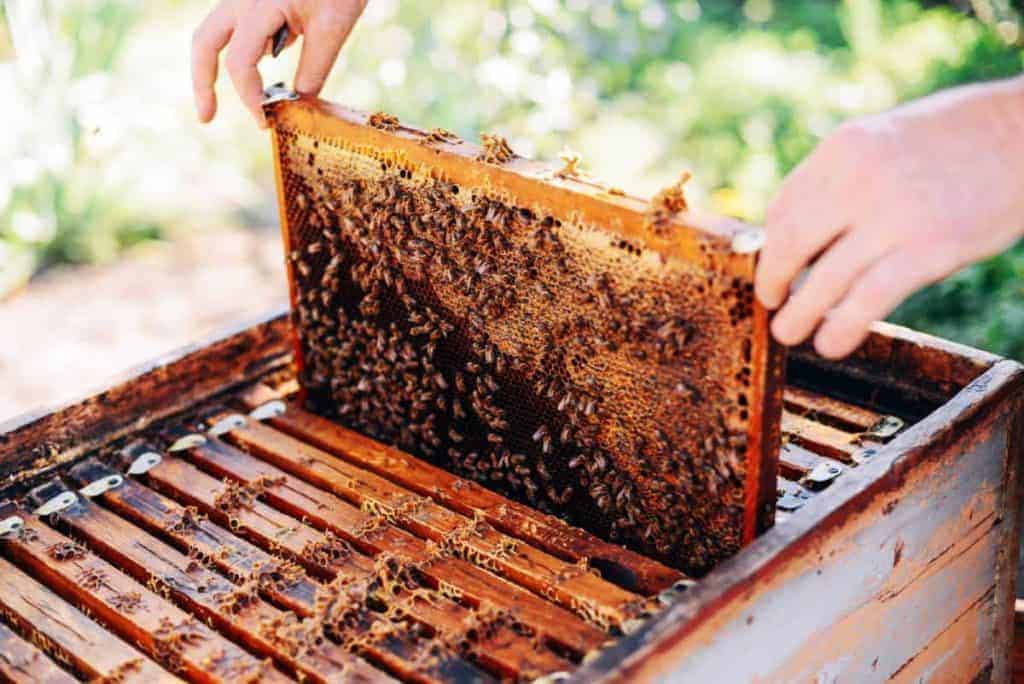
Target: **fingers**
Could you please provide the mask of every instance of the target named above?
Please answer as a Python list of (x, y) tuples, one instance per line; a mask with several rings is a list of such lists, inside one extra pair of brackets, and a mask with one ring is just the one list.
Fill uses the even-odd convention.
[(295, 88), (297, 92), (315, 96), (319, 94), (337, 58), (339, 52), (363, 8), (363, 2), (345, 2), (336, 11), (324, 12), (312, 19), (306, 27), (300, 60), (295, 80)]
[(890, 240), (866, 236), (860, 232), (846, 232), (818, 260), (801, 286), (790, 298), (773, 319), (772, 332), (776, 339), (786, 345), (794, 345), (803, 341), (811, 334), (828, 311), (840, 301), (854, 282), (868, 267), (891, 249)]
[(955, 270), (959, 262), (955, 247), (937, 243), (925, 252), (918, 246), (906, 247), (893, 251), (872, 265), (851, 288), (842, 303), (830, 312), (815, 337), (815, 349), (825, 358), (841, 358), (854, 351), (867, 336), (870, 324), (887, 316), (907, 297), (917, 290), (942, 278)]
[(769, 209), (765, 226), (766, 240), (759, 259), (755, 280), (756, 294), (768, 309), (778, 308), (786, 299), (792, 281), (803, 268), (844, 230), (845, 222), (832, 208), (821, 204), (816, 198), (827, 197), (820, 186), (799, 169), (784, 182), (778, 198)]
[(286, 22), (284, 14), (269, 2), (258, 2), (250, 5), (236, 27), (227, 53), (226, 66), (235, 88), (240, 98), (261, 127), (267, 126), (262, 109), (263, 91), (263, 82), (257, 66), (265, 52), (269, 40), (277, 29)]
[(210, 13), (193, 34), (191, 53), (191, 68), (194, 99), (198, 119), (203, 123), (209, 122), (215, 116), (217, 105), (214, 87), (217, 77), (219, 54), (231, 37), (234, 24), (233, 17), (226, 5), (220, 4)]

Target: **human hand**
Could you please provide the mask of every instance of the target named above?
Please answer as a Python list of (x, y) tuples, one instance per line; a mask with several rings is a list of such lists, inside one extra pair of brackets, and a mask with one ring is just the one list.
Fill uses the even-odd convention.
[[(771, 324), (774, 337), (787, 346), (800, 343), (818, 328), (813, 342), (819, 354), (835, 359), (853, 352), (867, 336), (869, 324), (886, 316), (907, 296), (969, 264), (1009, 248), (1024, 232), (1024, 78), (946, 91), (880, 115), (857, 120), (839, 127), (788, 177), (766, 215), (766, 239), (756, 275), (756, 295), (770, 310), (783, 305)], [(803, 284), (790, 296), (790, 286), (802, 269), (814, 261)]]
[(296, 92), (312, 95), (319, 94), (341, 48), (365, 6), (367, 0), (221, 0), (192, 35), (192, 78), (195, 103), (199, 120), (206, 123), (214, 117), (217, 107), (214, 85), (217, 77), (219, 53), (228, 46), (225, 64), (238, 95), (261, 127), (266, 126), (262, 109), (263, 83), (257, 65), (262, 57), (269, 53), (272, 35), (287, 22), (290, 43), (299, 35), (304, 35), (302, 50), (294, 84)]

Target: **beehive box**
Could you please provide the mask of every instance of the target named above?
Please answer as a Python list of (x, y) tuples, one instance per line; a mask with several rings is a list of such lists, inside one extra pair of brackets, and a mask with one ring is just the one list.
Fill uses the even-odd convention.
[[(826, 362), (803, 350), (790, 355), (776, 526), (705, 576), (680, 582), (672, 570), (512, 502), (495, 503), (497, 496), (371, 441), (319, 423), (294, 404), (248, 428), (229, 422), (208, 433), (223, 407), (241, 410), (294, 390), (289, 323), (283, 315), (160, 360), (103, 391), (63, 407), (9, 421), (0, 432), (4, 540), (0, 624), (0, 674), (15, 681), (60, 681), (101, 676), (149, 682), (175, 675), (192, 681), (216, 681), (260, 673), (266, 681), (302, 675), (315, 681), (357, 676), (415, 681), (454, 681), (565, 668), (574, 681), (1007, 681), (1013, 624), (1024, 376), (1020, 365), (892, 326), (879, 325), (862, 350), (842, 363)], [(297, 662), (258, 635), (261, 618), (311, 613), (311, 595), (331, 590), (330, 569), (345, 567), (375, 578), (398, 570), (382, 546), (391, 537), (374, 537), (358, 499), (392, 485), (414, 492), (437, 514), (481, 523), (480, 532), (506, 535), (487, 554), (456, 556), (425, 570), (433, 576), (466, 567), (440, 595), (428, 576), (398, 592), (423, 592), (448, 608), (424, 618), (428, 624), (478, 614), (472, 600), (492, 585), (536, 608), (495, 627), (498, 641), (466, 643), (465, 650), (442, 657), (413, 625), (380, 642), (333, 635)], [(651, 596), (637, 620), (614, 627), (574, 609), (569, 595), (587, 584), (566, 584), (562, 594), (541, 591), (515, 568), (522, 554), (546, 554), (568, 563), (586, 556), (609, 591), (605, 606)], [(106, 492), (77, 493), (78, 504), (54, 515), (34, 516), (35, 505), (90, 481), (102, 488), (115, 473), (126, 479)], [(433, 532), (398, 515), (386, 524), (423, 549)], [(208, 445), (167, 451), (178, 430), (203, 424)], [(303, 561), (304, 576), (273, 560), (310, 542), (319, 554)], [(164, 460), (148, 473), (141, 453), (122, 449), (148, 439)], [(242, 590), (254, 576), (266, 578), (255, 595)], [(220, 482), (224, 476), (257, 485), (246, 490)], [(21, 531), (10, 526), (12, 509), (24, 517)], [(538, 631), (505, 632), (525, 621)]]

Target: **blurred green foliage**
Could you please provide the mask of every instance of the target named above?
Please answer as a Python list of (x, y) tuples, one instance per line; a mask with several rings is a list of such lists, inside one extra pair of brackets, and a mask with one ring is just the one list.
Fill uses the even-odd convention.
[(0, 294), (51, 263), (103, 261), (115, 257), (123, 247), (159, 236), (159, 224), (143, 210), (131, 210), (120, 192), (103, 182), (103, 149), (95, 129), (99, 124), (89, 106), (102, 94), (104, 81), (115, 67), (125, 39), (141, 14), (136, 4), (113, 0), (89, 0), (52, 6), (37, 2), (9, 2), (5, 7), (5, 20), (17, 59), (0, 66), (0, 87), (14, 98), (0, 135), (0, 157), (4, 167), (0, 174)]
[[(1019, 15), (1007, 0), (948, 3), (918, 0), (457, 0), (445, 3), (371, 0), (323, 95), (364, 109), (386, 109), (413, 123), (450, 128), (469, 138), (483, 129), (506, 134), (517, 152), (552, 159), (565, 143), (580, 151), (595, 176), (640, 193), (651, 193), (688, 168), (695, 172), (691, 195), (696, 204), (757, 221), (783, 176), (838, 122), (953, 85), (1017, 74), (1024, 66)], [(165, 232), (185, 213), (197, 224), (196, 204), (177, 202), (178, 215), (139, 201), (132, 183), (160, 169), (184, 168), (160, 187), (179, 198), (183, 189), (245, 187), (220, 204), (231, 217), (265, 217), (272, 202), (266, 141), (254, 134), (225, 86), (221, 88), (222, 115), (212, 131), (192, 125), (187, 80), (187, 31), (213, 3), (181, 0), (159, 8), (126, 0), (83, 0), (65, 4), (36, 0), (49, 10), (46, 23), (66, 52), (37, 90), (64, 91), (102, 75), (126, 92), (172, 92), (181, 117), (147, 141), (152, 153), (134, 155), (113, 184), (101, 170), (125, 159), (95, 152), (89, 136), (97, 113), (59, 96), (50, 97), (72, 160), (58, 171), (32, 176), (5, 195), (0, 169), (0, 250), (30, 256), (27, 274), (50, 262), (108, 258), (126, 243)], [(1024, 359), (1024, 248), (1020, 247), (914, 296), (893, 319), (948, 337)], [(297, 59), (295, 49), (282, 61), (264, 66), (268, 80), (287, 79)], [(140, 59), (162, 64), (176, 58), (182, 65), (159, 72)], [(12, 228), (12, 215), (21, 209), (22, 230)], [(140, 140), (121, 135), (120, 144), (140, 146)], [(157, 45), (166, 46), (160, 56), (144, 56)], [(6, 270), (0, 257), (0, 292)], [(34, 226), (28, 215), (45, 218)], [(22, 131), (21, 136), (51, 135)]]

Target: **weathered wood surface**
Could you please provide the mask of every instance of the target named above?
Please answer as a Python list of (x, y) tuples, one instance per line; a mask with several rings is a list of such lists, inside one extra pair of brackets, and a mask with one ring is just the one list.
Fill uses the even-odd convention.
[(4, 624), (0, 622), (0, 681), (16, 684), (75, 684), (78, 680), (67, 672), (63, 670), (38, 647), (24, 639)]
[(598, 624), (619, 625), (642, 608), (639, 597), (553, 556), (515, 540), (486, 525), (460, 515), (366, 470), (358, 468), (334, 456), (265, 425), (250, 421), (224, 435), (226, 439), (300, 478), (351, 500), (358, 505), (381, 511), (382, 517), (397, 516), (408, 529), (437, 543), (449, 543), (472, 560), (552, 599)]
[[(285, 669), (300, 672), (321, 682), (331, 681), (333, 675), (344, 677), (344, 663), (334, 663), (329, 654), (303, 653), (303, 658), (298, 660), (278, 649), (278, 633), (264, 633), (263, 625), (284, 625), (284, 613), (255, 597), (249, 597), (238, 611), (224, 610), (225, 599), (236, 595), (239, 587), (201, 564), (113, 513), (90, 502), (82, 500), (60, 514), (58, 521), (103, 558), (139, 581), (152, 587), (195, 616), (214, 625), (218, 631), (264, 658), (272, 658)], [(289, 681), (282, 673), (270, 666), (261, 673), (262, 682)]]
[(799, 479), (814, 469), (818, 464), (823, 463), (838, 466), (845, 469), (845, 465), (840, 461), (818, 454), (790, 441), (783, 444), (780, 450), (780, 474), (791, 479)]
[[(170, 671), (180, 672), (191, 681), (229, 683), (262, 671), (262, 662), (175, 606), (70, 539), (37, 521), (17, 538), (3, 541), (4, 552), (34, 577), (58, 593), (65, 599), (102, 622), (106, 628), (128, 642), (136, 645)], [(28, 520), (32, 517), (26, 510), (10, 510)]]
[(817, 355), (809, 343), (790, 350), (787, 371), (790, 381), (836, 398), (845, 398), (914, 419), (922, 417), (948, 400), (961, 389), (1001, 360), (998, 356), (889, 323), (875, 322), (864, 344), (850, 356), (840, 361), (828, 360)]
[[(586, 559), (608, 579), (631, 591), (651, 595), (668, 587), (684, 577), (680, 572), (625, 548), (602, 540), (553, 516), (544, 514), (397, 449), (378, 442), (301, 408), (292, 403), (282, 415), (270, 418), (267, 423), (351, 463), (397, 483), (420, 495), (430, 496), (439, 503), (468, 516), (478, 515), (504, 533), (523, 540), (565, 560), (576, 562)], [(265, 385), (256, 384), (239, 395), (247, 409), (251, 409), (284, 395)]]
[(786, 387), (783, 396), (784, 407), (794, 414), (806, 416), (856, 432), (863, 432), (876, 425), (883, 414), (850, 403), (796, 387)]
[[(146, 478), (155, 488), (186, 504), (195, 506), (213, 521), (232, 530), (267, 552), (272, 551), (302, 565), (328, 580), (340, 579), (345, 586), (357, 582), (372, 584), (385, 581), (372, 559), (359, 553), (343, 541), (327, 536), (299, 520), (276, 510), (258, 500), (243, 501), (234, 506), (225, 503), (237, 490), (237, 484), (227, 485), (178, 458), (170, 457), (148, 472)], [(572, 664), (546, 649), (535, 649), (531, 637), (518, 634), (508, 627), (498, 624), (477, 638), (473, 613), (439, 592), (416, 591), (399, 582), (392, 591), (379, 598), (433, 632), (443, 634), (445, 642), (465, 644), (467, 652), (498, 676), (534, 679), (545, 674), (572, 669)], [(307, 596), (299, 614), (312, 615), (315, 608), (315, 594)], [(272, 558), (264, 553), (263, 563), (272, 562)], [(397, 563), (405, 562), (401, 557), (394, 557)]]
[(176, 351), (125, 373), (107, 388), (56, 408), (35, 411), (0, 423), (0, 471), (3, 485), (25, 481), (55, 467), (72, 461), (103, 443), (184, 409), (200, 400), (237, 384), (261, 377), (271, 370), (284, 366), (290, 358), (290, 333), (287, 318), (279, 311), (253, 325), (247, 324), (219, 336)]
[[(911, 488), (904, 478), (921, 462), (926, 462), (943, 449), (956, 449), (959, 442), (968, 440), (968, 428), (990, 420), (987, 412), (1021, 391), (1015, 364), (1003, 363), (968, 389), (966, 402), (961, 397), (938, 416), (904, 434), (887, 447), (876, 461), (845, 475), (835, 484), (835, 497), (821, 497), (826, 503), (815, 502), (691, 588), (673, 608), (639, 633), (627, 638), (603, 657), (585, 667), (577, 679), (584, 681), (650, 675), (646, 662), (657, 671), (670, 672), (674, 665), (683, 671), (690, 663), (691, 648), (700, 635), (707, 637), (712, 616), (733, 612), (733, 628), (721, 632), (723, 646), (734, 643), (746, 627), (741, 597), (753, 593), (758, 597), (768, 595), (786, 559), (817, 558), (814, 554), (833, 535), (843, 536), (856, 519), (853, 512), (895, 487)], [(829, 372), (855, 378), (894, 394), (902, 390), (894, 375), (922, 381), (929, 402), (942, 402), (992, 364), (995, 358), (890, 326), (877, 324), (871, 340), (851, 362), (804, 364), (797, 373), (828, 367)], [(1010, 563), (997, 555), (995, 562), (1003, 567), (991, 599), (982, 594), (924, 648), (916, 659), (904, 661), (900, 676), (910, 677), (931, 672), (933, 681), (944, 681), (940, 675), (953, 674), (958, 665), (971, 670), (976, 662), (990, 668), (994, 681), (1008, 671), (1010, 631), (993, 629), (1013, 616), (1005, 607)], [(90, 400), (69, 408), (65, 416), (80, 416), (83, 434), (97, 435), (86, 444), (103, 444), (127, 429), (104, 433), (110, 419), (122, 425), (147, 422), (145, 393), (128, 391), (112, 410)], [(61, 417), (56, 414), (43, 420), (23, 419), (0, 442), (0, 473), (8, 477), (28, 461), (11, 456), (28, 445), (59, 442), (67, 433)], [(236, 362), (224, 349), (238, 349), (227, 345), (209, 357), (208, 372), (212, 377)], [(961, 645), (947, 662), (949, 670), (928, 668), (935, 654), (945, 653), (953, 642)], [(269, 351), (282, 364), (289, 351), (286, 339)], [(298, 507), (302, 496), (281, 488), (282, 501)], [(331, 529), (333, 511), (326, 511), (322, 520), (310, 522), (321, 529)], [(979, 619), (987, 621), (974, 642), (969, 625)], [(767, 655), (757, 648), (750, 650), (751, 661)], [(882, 556), (896, 557), (894, 545), (882, 549)], [(913, 559), (905, 543), (900, 564)], [(1006, 537), (1009, 527), (1005, 515), (998, 527)], [(812, 650), (821, 640), (814, 638), (803, 645)], [(779, 652), (792, 652), (800, 646), (786, 644)], [(870, 401), (874, 393), (850, 395)], [(898, 358), (891, 371), (887, 378), (886, 365)], [(880, 561), (876, 566), (882, 571), (892, 566)], [(735, 658), (735, 652), (723, 656), (725, 663)], [(1002, 547), (1016, 550), (1015, 539)], [(872, 626), (865, 638), (873, 638), (876, 630)], [(770, 611), (773, 606), (761, 603), (758, 608)], [(786, 613), (798, 622), (801, 613)], [(897, 459), (889, 449), (898, 450), (902, 455)], [(822, 595), (829, 596), (830, 587), (823, 587)], [(190, 384), (197, 379), (186, 375)]]
[(571, 613), (550, 603), (512, 583), (462, 559), (446, 554), (437, 555), (430, 552), (427, 543), (398, 526), (387, 522), (379, 525), (372, 516), (333, 494), (326, 492), (271, 465), (215, 439), (187, 452), (190, 458), (211, 473), (248, 485), (264, 482), (262, 498), (281, 510), (307, 522), (318, 529), (328, 531), (360, 550), (371, 555), (386, 553), (407, 557), (420, 564), (422, 574), (438, 588), (457, 588), (462, 600), (473, 607), (491, 605), (511, 612), (545, 639), (578, 656), (598, 647), (607, 639), (607, 635)]
[(1014, 547), (1018, 524), (1021, 390), (1024, 373), (1020, 364), (1006, 361), (998, 364), (959, 393), (953, 401), (887, 445), (873, 461), (850, 471), (835, 483), (830, 497), (816, 497), (799, 514), (761, 538), (746, 551), (717, 569), (637, 634), (625, 638), (573, 676), (576, 681), (882, 681), (891, 677), (933, 681), (971, 681), (975, 675), (1005, 682), (1010, 674), (1009, 653), (1012, 633), (1003, 627), (1012, 616), (1012, 602), (1005, 598), (1015, 570), (1003, 549)]
[[(215, 611), (220, 612), (245, 639), (253, 640), (262, 652), (310, 679), (337, 681), (392, 681), (338, 644), (320, 639), (316, 649), (294, 652), (279, 632), (276, 637), (266, 633), (264, 626), (289, 623), (287, 614), (249, 595), (245, 587), (254, 585), (259, 593), (305, 618), (313, 618), (320, 587), (299, 571), (292, 576), (279, 560), (203, 517), (202, 513), (182, 506), (133, 480), (126, 480), (122, 486), (104, 493), (103, 499), (112, 509), (152, 533), (164, 536), (191, 555), (204, 559), (234, 582), (228, 591), (203, 591), (207, 596), (203, 614)], [(398, 675), (426, 683), (443, 682), (455, 672), (469, 681), (486, 681), (475, 668), (445, 653), (431, 654), (429, 645), (398, 635), (378, 643), (373, 640), (361, 651), (363, 655)], [(180, 559), (181, 554), (171, 546), (159, 551), (161, 558)], [(240, 609), (226, 608), (224, 596), (238, 596)], [(220, 576), (204, 569), (209, 575), (196, 581), (200, 583)], [(435, 665), (430, 665), (430, 655), (435, 655)], [(414, 672), (422, 659), (421, 672)]]
[(1014, 640), (1011, 653), (1012, 663), (1012, 675), (1014, 684), (1024, 684), (1024, 600), (1020, 599), (1016, 599), (1015, 603), (1014, 622)]
[(146, 684), (178, 682), (178, 678), (167, 672), (127, 643), (110, 634), (94, 621), (8, 561), (0, 559), (0, 611), (24, 633), (32, 635), (32, 641), (68, 665), (77, 673), (88, 678), (104, 678), (129, 684)]
[(1024, 501), (1024, 421), (1024, 392), (1018, 390), (1010, 406), (1013, 413), (1009, 416), (1004, 481), (999, 510), (1004, 521), (997, 561), (997, 582), (995, 590), (995, 638), (996, 644), (993, 660), (993, 672), (1007, 680), (1013, 668), (1012, 650), (1015, 634), (1015, 613), (1019, 564), (1019, 547), (1023, 520), (1021, 512)]
[(817, 453), (848, 463), (852, 462), (853, 455), (862, 447), (857, 443), (857, 433), (849, 433), (830, 426), (784, 411), (782, 421), (782, 429), (786, 439), (808, 448)]

